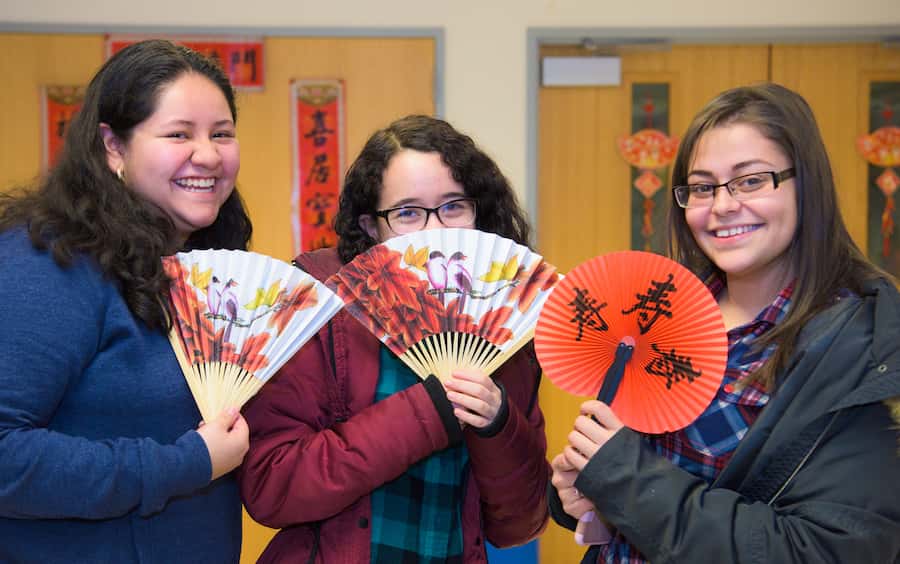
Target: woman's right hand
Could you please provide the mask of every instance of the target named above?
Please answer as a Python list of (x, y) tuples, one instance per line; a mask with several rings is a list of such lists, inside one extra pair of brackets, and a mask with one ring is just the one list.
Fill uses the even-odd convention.
[(202, 423), (197, 430), (207, 447), (212, 465), (212, 475), (211, 480), (215, 480), (240, 465), (249, 448), (249, 427), (237, 408), (231, 408), (222, 411), (214, 421)]
[(552, 460), (551, 465), (553, 471), (551, 482), (556, 489), (565, 512), (578, 520), (589, 511), (596, 511), (594, 505), (573, 486), (579, 474), (578, 470), (568, 461), (564, 454), (559, 454)]

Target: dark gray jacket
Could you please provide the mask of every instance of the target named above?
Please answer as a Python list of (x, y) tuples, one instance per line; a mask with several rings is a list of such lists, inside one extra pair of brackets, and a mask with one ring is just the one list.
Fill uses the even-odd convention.
[[(900, 457), (898, 453), (898, 426), (900, 415), (900, 297), (894, 285), (874, 282), (861, 298), (845, 298), (813, 319), (802, 331), (797, 350), (776, 392), (742, 441), (731, 460), (711, 486), (657, 454), (639, 434), (626, 428), (616, 434), (588, 463), (574, 485), (597, 506), (598, 511), (654, 564), (703, 562), (766, 563), (810, 562), (821, 563), (900, 563)], [(558, 496), (551, 486), (551, 513), (558, 522), (573, 529), (575, 520), (563, 513)]]

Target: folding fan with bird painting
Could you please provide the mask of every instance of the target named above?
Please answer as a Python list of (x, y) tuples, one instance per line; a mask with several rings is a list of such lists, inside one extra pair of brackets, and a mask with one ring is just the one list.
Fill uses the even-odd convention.
[(325, 283), (345, 301), (348, 311), (374, 334), (422, 379), (432, 374), (446, 380), (456, 368), (476, 368), (490, 374), (531, 338), (540, 308), (559, 278), (554, 267), (527, 247), (500, 236), (471, 229), (450, 228), (421, 231), (393, 238), (359, 255)]
[(265, 382), (343, 306), (341, 299), (307, 273), (282, 261), (252, 251), (204, 250), (181, 253), (163, 258), (164, 270), (171, 280), (169, 309), (173, 320), (169, 338), (204, 421), (214, 417), (223, 409), (231, 406), (240, 407), (256, 393)]

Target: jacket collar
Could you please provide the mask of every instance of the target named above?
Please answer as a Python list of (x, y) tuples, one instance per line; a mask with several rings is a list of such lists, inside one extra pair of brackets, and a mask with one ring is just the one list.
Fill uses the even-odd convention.
[[(867, 285), (863, 299), (873, 304), (873, 325), (871, 331), (871, 366), (857, 388), (839, 402), (835, 409), (872, 402), (894, 400), (895, 406), (900, 398), (900, 337), (900, 295), (894, 285), (882, 279)], [(900, 424), (900, 409), (895, 408), (892, 413)]]

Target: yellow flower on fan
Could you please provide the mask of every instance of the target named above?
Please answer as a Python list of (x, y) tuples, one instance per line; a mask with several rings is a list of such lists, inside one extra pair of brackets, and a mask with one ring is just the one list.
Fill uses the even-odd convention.
[(270, 307), (275, 304), (281, 292), (281, 280), (277, 280), (266, 290), (259, 288), (256, 289), (256, 294), (253, 300), (244, 306), (245, 309), (252, 311), (264, 305)]
[(201, 290), (205, 290), (209, 287), (212, 275), (212, 268), (207, 269), (205, 272), (200, 272), (198, 263), (193, 263), (191, 270), (191, 285)]
[(513, 256), (508, 262), (504, 263), (497, 261), (492, 261), (489, 272), (479, 277), (479, 280), (486, 282), (496, 282), (502, 280), (513, 280), (519, 271), (518, 256)]
[(422, 271), (426, 271), (426, 264), (429, 254), (429, 248), (426, 246), (416, 252), (411, 244), (405, 251), (403, 260), (407, 264)]

